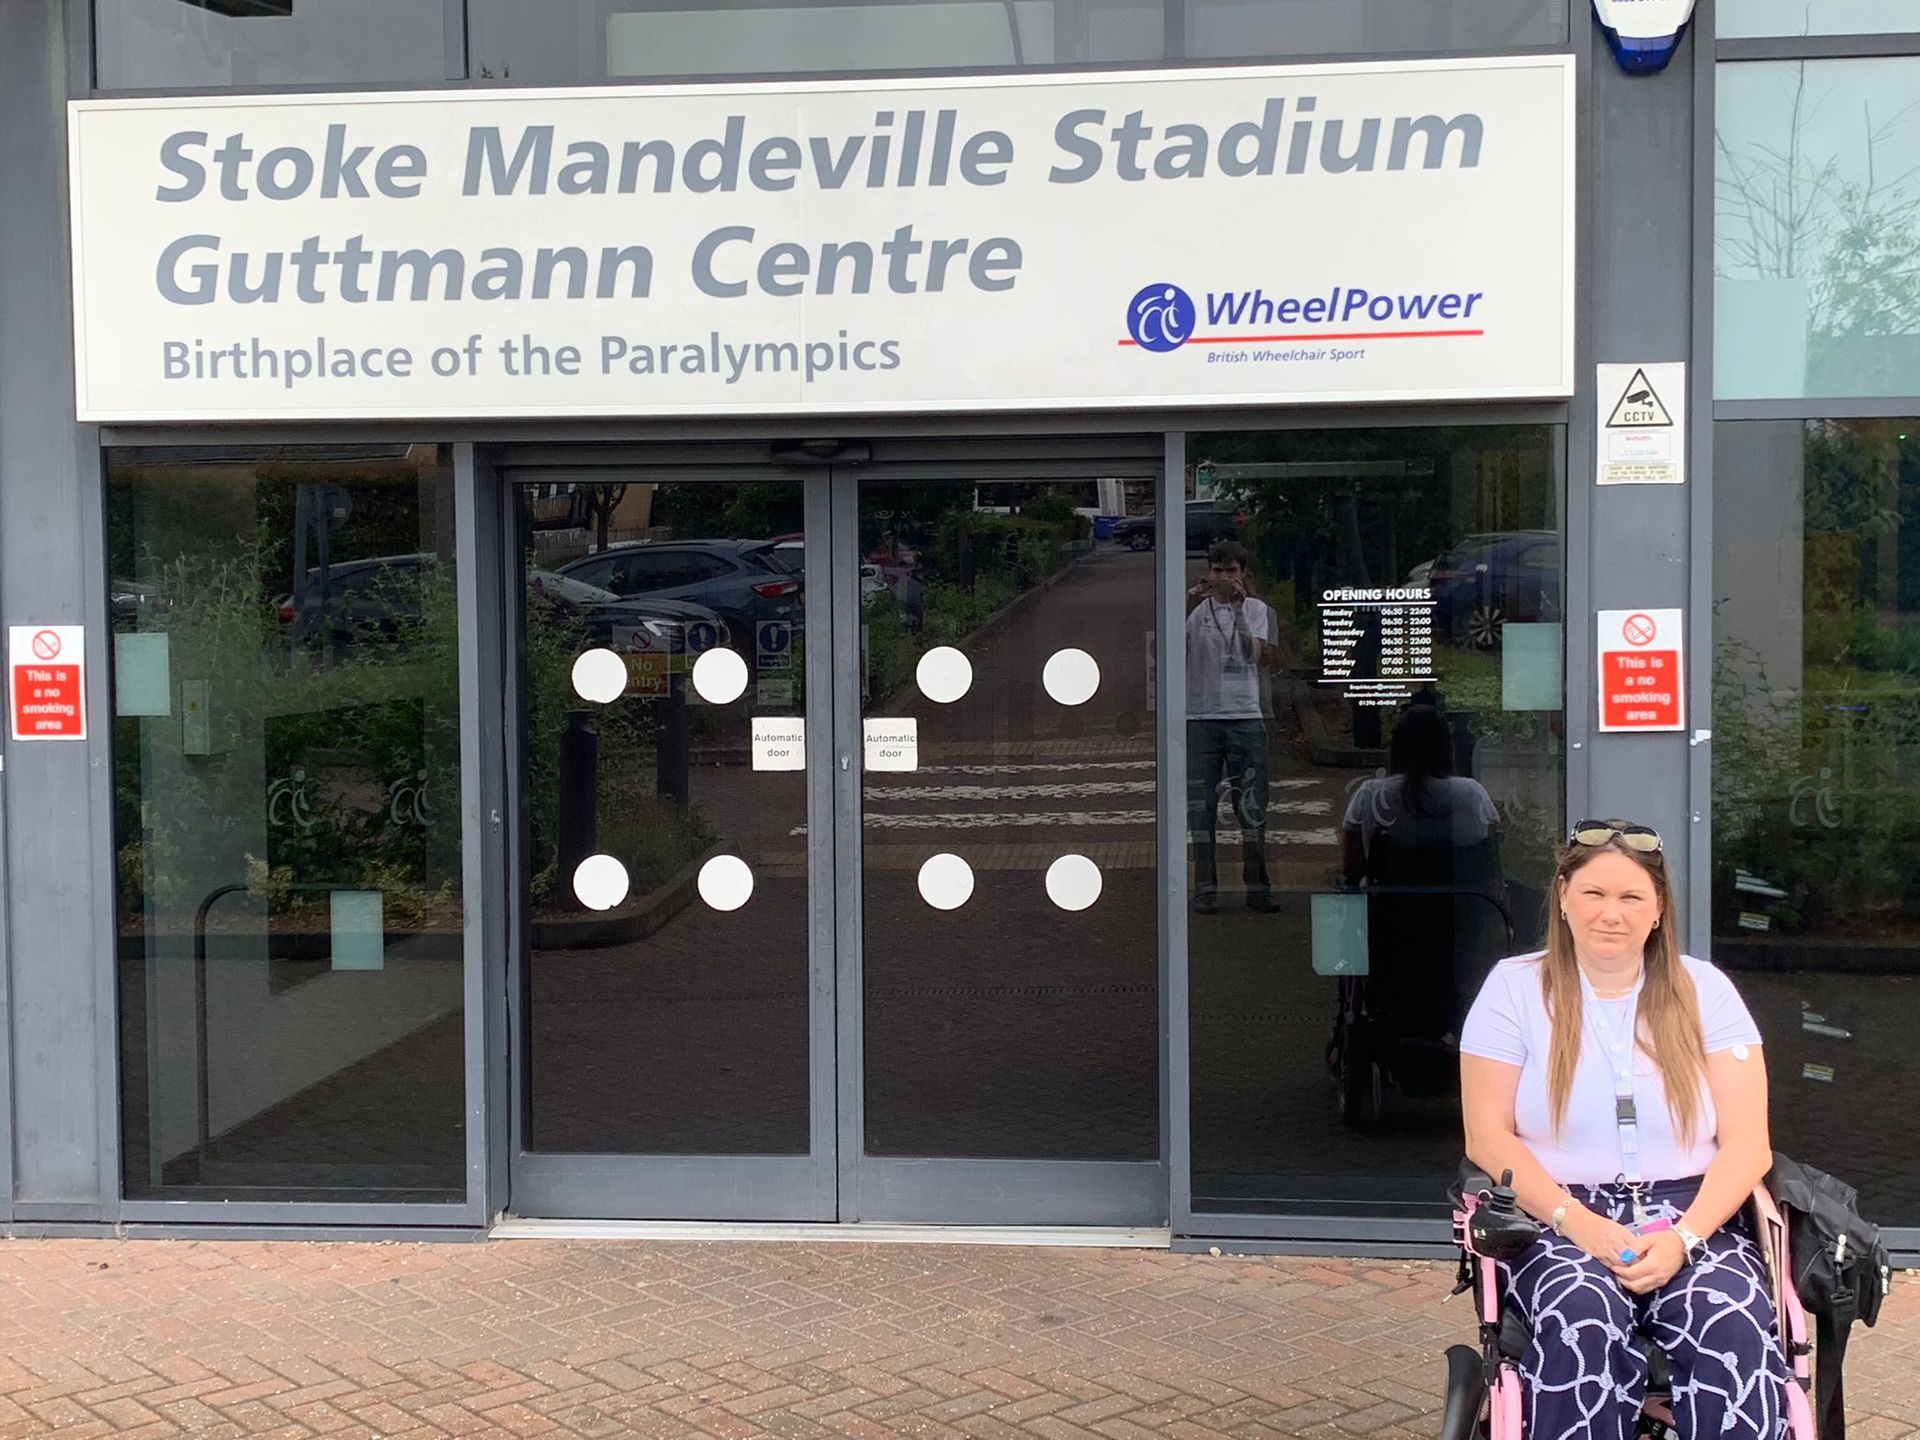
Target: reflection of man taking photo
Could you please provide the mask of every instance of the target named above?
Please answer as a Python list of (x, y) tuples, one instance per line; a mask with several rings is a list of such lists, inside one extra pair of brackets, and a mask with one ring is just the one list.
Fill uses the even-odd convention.
[(1234, 541), (1216, 541), (1208, 550), (1208, 580), (1188, 591), (1186, 628), (1188, 745), (1187, 786), (1190, 843), (1193, 847), (1195, 908), (1205, 914), (1217, 910), (1216, 837), (1219, 784), (1224, 774), (1240, 829), (1243, 877), (1249, 908), (1265, 913), (1277, 911), (1265, 862), (1265, 825), (1269, 780), (1266, 725), (1261, 702), (1261, 669), (1271, 663), (1273, 629), (1270, 609), (1249, 593), (1246, 550)]

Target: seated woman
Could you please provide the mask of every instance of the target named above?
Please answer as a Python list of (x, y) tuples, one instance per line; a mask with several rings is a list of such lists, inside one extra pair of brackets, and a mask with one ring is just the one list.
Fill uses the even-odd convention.
[(1533, 1343), (1523, 1362), (1528, 1440), (1631, 1440), (1649, 1367), (1632, 1335), (1640, 1327), (1667, 1353), (1672, 1373), (1675, 1421), (1681, 1440), (1778, 1440), (1785, 1430), (1786, 1378), (1764, 1266), (1744, 1219), (1744, 1204), (1771, 1164), (1766, 1081), (1758, 1031), (1732, 984), (1718, 969), (1679, 952), (1670, 882), (1656, 831), (1613, 819), (1580, 822), (1555, 866), (1546, 951), (1499, 962), (1467, 1018), (1460, 1048), (1467, 1155), (1488, 1174), (1510, 1170), (1521, 1207), (1548, 1226), (1534, 1246), (1508, 1267), (1509, 1291), (1532, 1325)]

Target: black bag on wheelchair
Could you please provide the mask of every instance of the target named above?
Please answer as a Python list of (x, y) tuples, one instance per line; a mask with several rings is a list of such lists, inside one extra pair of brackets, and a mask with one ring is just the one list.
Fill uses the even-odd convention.
[(1845, 1433), (1843, 1371), (1845, 1352), (1852, 1325), (1857, 1321), (1873, 1327), (1890, 1284), (1891, 1261), (1877, 1227), (1857, 1213), (1857, 1189), (1821, 1171), (1776, 1152), (1765, 1183), (1786, 1218), (1795, 1291), (1815, 1322), (1814, 1413), (1820, 1440), (1841, 1440)]

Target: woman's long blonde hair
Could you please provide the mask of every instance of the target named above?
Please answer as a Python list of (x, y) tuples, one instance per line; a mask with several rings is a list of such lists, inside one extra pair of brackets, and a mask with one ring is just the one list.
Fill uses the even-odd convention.
[[(1694, 1142), (1701, 1120), (1705, 1056), (1698, 997), (1692, 978), (1681, 963), (1671, 888), (1663, 854), (1631, 851), (1615, 835), (1599, 846), (1568, 844), (1558, 856), (1548, 904), (1548, 940), (1542, 963), (1542, 985), (1551, 1027), (1548, 1072), (1548, 1100), (1555, 1131), (1562, 1126), (1582, 1048), (1584, 1003), (1573, 937), (1563, 911), (1563, 890), (1583, 867), (1604, 853), (1621, 854), (1641, 867), (1650, 876), (1659, 904), (1658, 923), (1643, 946), (1644, 980), (1637, 1009), (1636, 1044), (1648, 1053), (1662, 1075), (1676, 1134), (1684, 1146)], [(1630, 822), (1615, 820), (1607, 824), (1625, 826)]]

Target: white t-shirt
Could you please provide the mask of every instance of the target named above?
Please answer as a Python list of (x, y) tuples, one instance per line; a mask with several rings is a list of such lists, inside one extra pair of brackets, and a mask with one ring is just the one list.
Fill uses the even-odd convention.
[(1480, 844), (1500, 825), (1498, 811), (1481, 783), (1465, 776), (1429, 777), (1421, 784), (1425, 814), (1415, 814), (1406, 800), (1404, 775), (1371, 778), (1362, 784), (1352, 797), (1344, 817), (1344, 826), (1361, 831), (1363, 842), (1370, 850), (1377, 836), (1385, 831), (1396, 845), (1461, 848)]
[[(1600, 1038), (1624, 1030), (1627, 1001), (1597, 1001), (1583, 976), (1582, 989), (1587, 1008), (1581, 1051), (1561, 1132), (1553, 1132), (1548, 1101), (1548, 1061), (1551, 1029), (1541, 985), (1540, 953), (1504, 959), (1490, 973), (1464, 1024), (1460, 1044), (1465, 1053), (1522, 1067), (1515, 1102), (1516, 1132), (1553, 1180), (1563, 1185), (1612, 1183), (1623, 1171), (1613, 1074)], [(1650, 1182), (1701, 1176), (1717, 1153), (1717, 1114), (1703, 1078), (1698, 1134), (1690, 1147), (1682, 1146), (1674, 1131), (1662, 1077), (1651, 1056), (1634, 1049), (1633, 1089), (1642, 1178)], [(1712, 964), (1682, 955), (1697, 992), (1706, 1054), (1760, 1043), (1760, 1034), (1732, 982)]]
[(1187, 718), (1197, 720), (1263, 719), (1257, 642), (1271, 643), (1272, 632), (1270, 611), (1263, 601), (1249, 597), (1237, 604), (1219, 604), (1209, 594), (1187, 615)]

